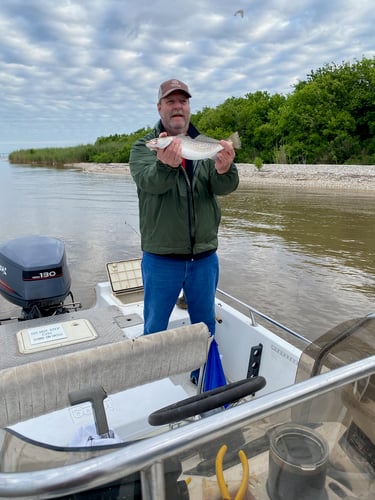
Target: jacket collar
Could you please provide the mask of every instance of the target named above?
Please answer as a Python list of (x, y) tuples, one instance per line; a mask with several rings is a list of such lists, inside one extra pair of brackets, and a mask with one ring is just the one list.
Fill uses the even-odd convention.
[[(188, 128), (187, 135), (194, 139), (196, 137), (201, 134), (199, 132), (196, 128), (191, 122), (189, 122), (189, 126)], [(161, 121), (160, 119), (156, 126), (157, 129), (159, 129), (159, 133), (164, 132), (165, 132), (165, 130), (164, 126)]]

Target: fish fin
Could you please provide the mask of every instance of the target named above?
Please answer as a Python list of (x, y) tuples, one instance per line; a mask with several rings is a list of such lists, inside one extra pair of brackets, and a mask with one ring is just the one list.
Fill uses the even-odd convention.
[[(232, 143), (234, 148), (237, 149), (241, 149), (241, 141), (238, 132), (235, 132), (232, 134), (226, 139), (225, 140)], [(202, 142), (214, 143), (218, 143), (221, 141), (202, 134), (200, 134), (194, 138), (195, 141)]]
[(201, 134), (200, 134), (193, 139), (196, 141), (201, 142), (216, 143), (220, 142), (220, 141), (211, 137)]
[(241, 141), (238, 132), (234, 132), (231, 136), (226, 139), (227, 141), (232, 143), (234, 148), (237, 149), (241, 149)]

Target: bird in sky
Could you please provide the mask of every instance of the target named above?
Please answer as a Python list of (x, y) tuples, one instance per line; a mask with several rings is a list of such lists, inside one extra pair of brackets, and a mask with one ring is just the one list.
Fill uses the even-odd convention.
[(242, 9), (238, 10), (234, 13), (234, 16), (241, 15), (239, 16), (244, 17), (244, 10)]

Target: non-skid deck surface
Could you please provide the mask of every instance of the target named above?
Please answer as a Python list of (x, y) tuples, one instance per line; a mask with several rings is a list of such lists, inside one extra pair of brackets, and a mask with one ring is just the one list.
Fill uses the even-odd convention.
[[(119, 325), (124, 317), (120, 310), (115, 306), (109, 306), (98, 309), (94, 309), (79, 311), (51, 317), (41, 318), (37, 320), (17, 322), (11, 322), (1, 325), (0, 330), (1, 341), (0, 358), (0, 370), (21, 365), (28, 363), (45, 359), (52, 357), (71, 353), (124, 340), (124, 335), (122, 330)], [(28, 354), (22, 354), (18, 346), (17, 333), (21, 331), (30, 329), (30, 333), (35, 332), (36, 324), (42, 329), (44, 327), (49, 328), (53, 325), (62, 325), (62, 329), (65, 322), (71, 325), (74, 321), (82, 319), (86, 320), (97, 334), (97, 335), (89, 340), (58, 347), (54, 347), (55, 343), (46, 341), (44, 344), (52, 347), (45, 350)], [(77, 329), (80, 327), (79, 321), (77, 321)], [(131, 327), (131, 321), (127, 324)], [(43, 346), (43, 341), (39, 345)]]

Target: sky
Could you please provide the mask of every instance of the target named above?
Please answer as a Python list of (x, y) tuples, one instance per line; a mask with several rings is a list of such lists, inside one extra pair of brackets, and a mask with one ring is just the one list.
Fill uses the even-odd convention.
[(132, 132), (155, 124), (158, 119), (156, 104), (158, 88), (161, 82), (171, 78), (177, 78), (187, 83), (191, 92), (191, 112), (195, 113), (205, 107), (215, 107), (231, 97), (243, 97), (249, 93), (264, 91), (286, 95), (293, 92), (293, 85), (306, 78), (310, 72), (331, 63), (353, 62), (375, 55), (375, 12), (373, 0), (206, 0), (155, 0), (151, 2), (134, 0), (0, 0), (0, 154), (23, 148), (62, 147), (94, 143), (98, 137)]

